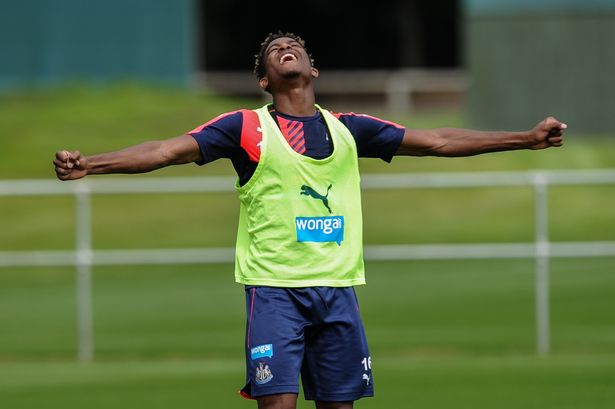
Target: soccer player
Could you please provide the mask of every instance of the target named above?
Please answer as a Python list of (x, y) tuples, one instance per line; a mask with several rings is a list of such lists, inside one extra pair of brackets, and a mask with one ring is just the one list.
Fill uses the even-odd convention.
[(446, 128), (427, 130), (407, 129), (400, 125), (366, 115), (330, 112), (315, 104), (314, 81), (319, 74), (303, 40), (294, 34), (278, 32), (267, 36), (256, 56), (255, 69), (259, 86), (273, 96), (273, 103), (255, 110), (240, 110), (223, 114), (184, 135), (161, 141), (150, 141), (115, 152), (86, 156), (77, 151), (57, 151), (54, 163), (59, 180), (72, 180), (95, 174), (147, 172), (167, 166), (195, 162), (201, 166), (220, 158), (230, 158), (238, 175), (237, 189), (240, 201), (240, 216), (236, 249), (235, 279), (245, 286), (247, 322), (245, 344), (247, 381), (241, 392), (242, 396), (257, 399), (259, 408), (295, 409), (301, 374), (305, 398), (314, 401), (319, 409), (349, 409), (360, 398), (374, 395), (371, 360), (353, 286), (365, 284), (362, 248), (362, 225), (358, 157), (378, 157), (388, 162), (396, 155), (468, 156), (489, 152), (519, 149), (539, 149), (562, 146), (565, 124), (550, 116), (527, 132), (491, 132)]

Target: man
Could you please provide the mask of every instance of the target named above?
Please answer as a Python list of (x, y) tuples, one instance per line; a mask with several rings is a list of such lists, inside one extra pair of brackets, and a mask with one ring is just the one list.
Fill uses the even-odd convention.
[(267, 36), (256, 56), (255, 70), (260, 87), (273, 95), (273, 103), (256, 110), (242, 110), (224, 114), (184, 135), (167, 140), (146, 142), (120, 151), (85, 157), (77, 151), (58, 151), (54, 161), (57, 177), (62, 180), (71, 180), (94, 174), (146, 172), (167, 166), (192, 162), (204, 164), (222, 157), (231, 159), (239, 177), (237, 188), (240, 200), (240, 218), (237, 241), (235, 271), (236, 281), (246, 286), (246, 354), (247, 382), (240, 394), (257, 400), (259, 408), (295, 408), (301, 374), (306, 399), (315, 400), (317, 408), (348, 409), (359, 398), (373, 395), (371, 361), (353, 286), (365, 284), (362, 251), (362, 231), (358, 157), (378, 157), (389, 162), (394, 155), (468, 156), (489, 152), (519, 149), (540, 149), (562, 145), (562, 135), (566, 125), (549, 116), (528, 132), (486, 132), (458, 129), (415, 130), (365, 115), (331, 113), (316, 105), (313, 84), (319, 74), (301, 38), (291, 33), (278, 33)]

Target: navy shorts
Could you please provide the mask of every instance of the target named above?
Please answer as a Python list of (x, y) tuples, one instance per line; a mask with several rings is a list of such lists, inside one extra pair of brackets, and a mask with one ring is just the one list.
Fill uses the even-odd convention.
[(363, 397), (373, 396), (373, 386), (370, 357), (354, 288), (314, 287), (300, 288), (246, 287), (247, 324), (246, 329), (246, 357), (247, 383), (240, 393), (249, 398), (282, 393), (299, 393), (299, 376), (301, 375), (305, 399), (328, 402), (338, 402), (353, 401)]

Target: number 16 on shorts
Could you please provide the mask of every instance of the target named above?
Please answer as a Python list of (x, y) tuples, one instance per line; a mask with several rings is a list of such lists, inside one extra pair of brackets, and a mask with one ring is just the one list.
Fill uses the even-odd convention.
[(361, 362), (364, 371), (362, 378), (366, 383), (366, 386), (370, 384), (371, 378), (371, 356), (367, 357), (364, 357)]

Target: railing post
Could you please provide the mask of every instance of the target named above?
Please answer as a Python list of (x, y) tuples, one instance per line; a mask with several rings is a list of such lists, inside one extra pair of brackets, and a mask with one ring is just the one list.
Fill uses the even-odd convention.
[(390, 74), (387, 80), (386, 87), (387, 108), (390, 113), (402, 113), (409, 114), (413, 111), (412, 94), (412, 86), (409, 79), (401, 73), (395, 73)]
[(544, 174), (536, 173), (533, 178), (534, 196), (535, 205), (534, 214), (535, 218), (534, 222), (535, 226), (535, 276), (536, 330), (536, 343), (537, 353), (541, 356), (546, 356), (550, 350), (550, 335), (549, 280), (549, 259), (550, 255), (549, 234), (548, 201), (548, 180)]
[(92, 362), (93, 356), (92, 305), (92, 286), (91, 282), (92, 264), (91, 237), (91, 202), (90, 190), (87, 184), (82, 182), (77, 185), (75, 193), (76, 243), (76, 289), (77, 311), (77, 330), (78, 360), (82, 363)]

